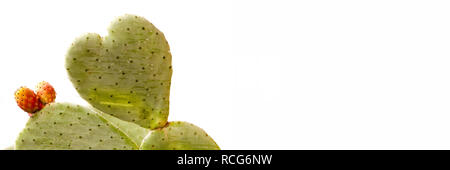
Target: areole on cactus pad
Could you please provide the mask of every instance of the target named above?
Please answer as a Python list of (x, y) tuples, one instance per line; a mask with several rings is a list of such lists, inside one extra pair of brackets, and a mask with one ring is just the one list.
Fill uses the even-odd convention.
[(70, 48), (66, 56), (66, 68), (69, 75), (70, 79), (82, 98), (83, 98), (93, 106), (102, 111), (124, 120), (136, 123), (143, 127), (152, 129), (164, 126), (167, 122), (169, 111), (169, 99), (172, 71), (170, 48), (163, 34), (152, 24), (144, 18), (132, 15), (124, 15), (114, 20), (109, 28), (109, 34), (104, 37), (94, 33), (86, 34), (76, 39)]

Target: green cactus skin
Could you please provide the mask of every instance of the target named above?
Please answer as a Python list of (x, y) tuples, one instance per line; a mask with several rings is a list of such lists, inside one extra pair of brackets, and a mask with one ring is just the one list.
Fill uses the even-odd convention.
[(84, 107), (67, 103), (52, 103), (45, 107), (30, 118), (25, 128), (20, 134), (17, 139), (15, 145), (15, 150), (86, 150), (90, 149), (95, 150), (133, 150), (138, 149), (144, 137), (150, 131), (135, 124), (123, 121), (116, 118), (89, 108)]
[(145, 137), (139, 149), (146, 150), (220, 150), (219, 146), (215, 142), (205, 131), (198, 127), (190, 123), (178, 121), (173, 122), (169, 122), (166, 126), (162, 128), (156, 129), (151, 132)]
[(93, 107), (126, 121), (136, 123), (143, 127), (152, 129), (163, 127), (167, 122), (169, 111), (169, 99), (172, 71), (170, 47), (163, 34), (155, 26), (145, 19), (141, 17), (132, 15), (124, 15), (114, 20), (109, 28), (109, 34), (102, 38), (100, 35), (93, 33), (86, 34), (76, 39), (68, 51), (66, 58), (66, 67), (71, 81), (82, 98), (89, 102)]

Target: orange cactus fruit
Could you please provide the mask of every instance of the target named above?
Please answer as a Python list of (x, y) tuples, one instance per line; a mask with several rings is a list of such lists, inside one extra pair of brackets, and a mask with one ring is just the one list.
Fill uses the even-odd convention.
[(43, 81), (39, 83), (36, 88), (37, 95), (42, 103), (45, 105), (46, 104), (54, 102), (56, 97), (56, 93), (52, 85), (45, 81)]
[(17, 103), (17, 104), (21, 109), (30, 114), (32, 114), (38, 111), (43, 108), (43, 106), (39, 99), (39, 98), (34, 92), (34, 91), (26, 87), (20, 87), (15, 93), (15, 99)]

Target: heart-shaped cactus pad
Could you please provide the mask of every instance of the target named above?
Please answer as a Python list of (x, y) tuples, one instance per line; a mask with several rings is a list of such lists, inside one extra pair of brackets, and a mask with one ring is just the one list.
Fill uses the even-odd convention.
[(123, 120), (136, 123), (143, 127), (152, 129), (163, 127), (167, 122), (169, 111), (169, 100), (172, 70), (170, 49), (164, 35), (151, 23), (142, 17), (127, 14), (117, 18), (113, 21), (108, 29), (108, 35), (102, 37), (98, 34), (94, 33), (89, 33), (79, 37), (73, 42), (66, 56), (66, 67), (71, 81), (82, 98), (89, 102), (92, 106), (103, 112), (114, 116)]

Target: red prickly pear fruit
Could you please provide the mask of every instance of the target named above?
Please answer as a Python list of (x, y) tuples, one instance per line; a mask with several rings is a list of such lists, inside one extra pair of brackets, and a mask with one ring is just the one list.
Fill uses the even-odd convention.
[[(37, 103), (39, 103), (38, 108), (40, 108), (36, 111), (42, 110), (43, 109), (45, 105), (39, 100), (39, 102)], [(28, 114), (31, 118), (34, 114), (35, 113), (28, 113)], [(39, 97), (37, 98), (39, 99)]]
[(46, 104), (54, 102), (56, 97), (56, 93), (53, 87), (48, 82), (42, 81), (37, 86), (37, 95), (42, 103), (45, 105)]
[(15, 99), (19, 107), (26, 112), (30, 114), (29, 115), (34, 113), (38, 111), (43, 107), (41, 102), (40, 101), (38, 96), (30, 89), (26, 87), (22, 87), (15, 91)]

